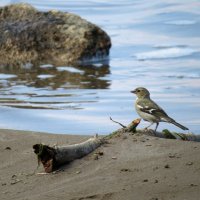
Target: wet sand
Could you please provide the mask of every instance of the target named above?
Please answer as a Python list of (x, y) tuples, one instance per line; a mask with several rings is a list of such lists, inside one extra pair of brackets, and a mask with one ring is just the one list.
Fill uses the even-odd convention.
[[(34, 200), (38, 199), (47, 200), (63, 199), (70, 200), (147, 200), (195, 200), (199, 199), (200, 193), (200, 143), (195, 142), (181, 141), (157, 138), (148, 136), (135, 136), (127, 134), (110, 140), (108, 144), (103, 145), (94, 152), (87, 156), (62, 167), (60, 172), (46, 175), (39, 175), (37, 174), (44, 171), (41, 165), (37, 170), (37, 159), (32, 149), (32, 145), (36, 143), (44, 143), (50, 145), (58, 144), (57, 145), (78, 143), (92, 136), (80, 136), (51, 134), (21, 131), (5, 130), (0, 130), (0, 200)], [(97, 158), (94, 153), (100, 151), (104, 153)]]

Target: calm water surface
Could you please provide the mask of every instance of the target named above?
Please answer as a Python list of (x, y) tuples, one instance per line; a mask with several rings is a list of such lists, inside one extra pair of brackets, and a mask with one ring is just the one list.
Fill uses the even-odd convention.
[[(55, 66), (48, 62), (38, 66), (27, 65), (17, 68), (10, 66), (0, 68), (0, 128), (39, 131), (54, 133), (83, 134), (106, 134), (120, 127), (109, 120), (109, 116), (125, 124), (138, 117), (133, 108), (133, 102), (135, 98), (129, 91), (139, 86), (147, 87), (152, 92), (152, 98), (156, 101), (166, 110), (168, 114), (179, 122), (190, 128), (192, 133), (200, 133), (200, 8), (200, 1), (190, 0), (170, 0), (164, 1), (152, 0), (126, 0), (120, 1), (110, 0), (70, 1), (59, 0), (55, 1), (51, 0), (45, 1), (38, 0), (16, 1), (1, 0), (0, 6), (18, 2), (28, 2), (43, 11), (56, 9), (75, 13), (103, 28), (111, 37), (113, 45), (111, 51), (109, 64), (96, 63), (92, 65), (76, 67), (72, 66)], [(174, 131), (179, 130), (174, 126), (163, 123), (158, 129), (167, 128)], [(139, 127), (143, 127), (147, 124), (143, 122)]]

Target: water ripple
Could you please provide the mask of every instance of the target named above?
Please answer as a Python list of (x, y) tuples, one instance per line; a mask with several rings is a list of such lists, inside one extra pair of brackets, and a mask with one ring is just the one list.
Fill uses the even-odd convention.
[(168, 48), (158, 49), (156, 50), (135, 54), (135, 57), (139, 60), (156, 59), (161, 59), (174, 58), (178, 58), (191, 55), (200, 51), (190, 48), (186, 48), (174, 47), (170, 47)]

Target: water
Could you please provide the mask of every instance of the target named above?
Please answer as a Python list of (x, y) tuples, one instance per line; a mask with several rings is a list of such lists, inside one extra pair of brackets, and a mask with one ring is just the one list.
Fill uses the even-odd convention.
[[(62, 0), (58, 1), (49, 0), (43, 2), (38, 0), (20, 1), (11, 1), (1, 0), (0, 6), (16, 2), (28, 2), (43, 11), (54, 9), (76, 13), (82, 17), (100, 26), (111, 36), (112, 42), (109, 65), (99, 64), (78, 67), (68, 66), (54, 66), (49, 63), (39, 66), (33, 66), (29, 64), (22, 68), (0, 67), (0, 128), (40, 131), (55, 133), (82, 134), (106, 134), (120, 127), (116, 124), (110, 122), (109, 117), (126, 124), (138, 117), (133, 108), (135, 97), (129, 91), (139, 86), (147, 87), (151, 92), (153, 99), (165, 109), (170, 116), (189, 128), (191, 132), (200, 133), (200, 8), (200, 1), (190, 0), (170, 0), (166, 1), (130, 0), (116, 1), (112, 0), (66, 1)], [(181, 131), (174, 126), (163, 123), (158, 129), (167, 128), (176, 131)], [(139, 127), (147, 126), (144, 121)]]

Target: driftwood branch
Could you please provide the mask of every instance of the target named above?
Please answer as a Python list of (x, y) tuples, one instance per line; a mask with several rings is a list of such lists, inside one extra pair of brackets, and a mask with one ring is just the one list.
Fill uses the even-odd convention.
[(40, 162), (42, 163), (45, 170), (45, 172), (49, 173), (55, 170), (60, 166), (64, 164), (68, 163), (74, 160), (82, 157), (85, 156), (93, 151), (97, 148), (103, 143), (104, 143), (104, 140), (99, 138), (96, 135), (96, 137), (88, 139), (87, 141), (77, 144), (70, 145), (64, 146), (50, 147), (46, 145), (41, 144), (37, 144), (33, 145), (34, 153), (37, 155), (39, 164)]
[[(34, 153), (37, 155), (38, 159), (38, 164), (42, 163), (45, 170), (45, 172), (49, 173), (55, 170), (60, 166), (87, 155), (93, 151), (108, 140), (109, 139), (115, 134), (115, 132), (111, 134), (102, 138), (98, 138), (98, 136), (91, 138), (84, 142), (77, 144), (70, 145), (64, 146), (51, 147), (47, 145), (41, 144), (37, 144), (33, 145)], [(124, 131), (132, 132), (136, 132), (136, 128), (140, 121), (140, 119), (137, 119), (131, 122), (131, 124), (127, 127), (122, 125), (122, 124), (115, 121), (111, 119), (113, 121), (121, 125), (122, 126)]]

